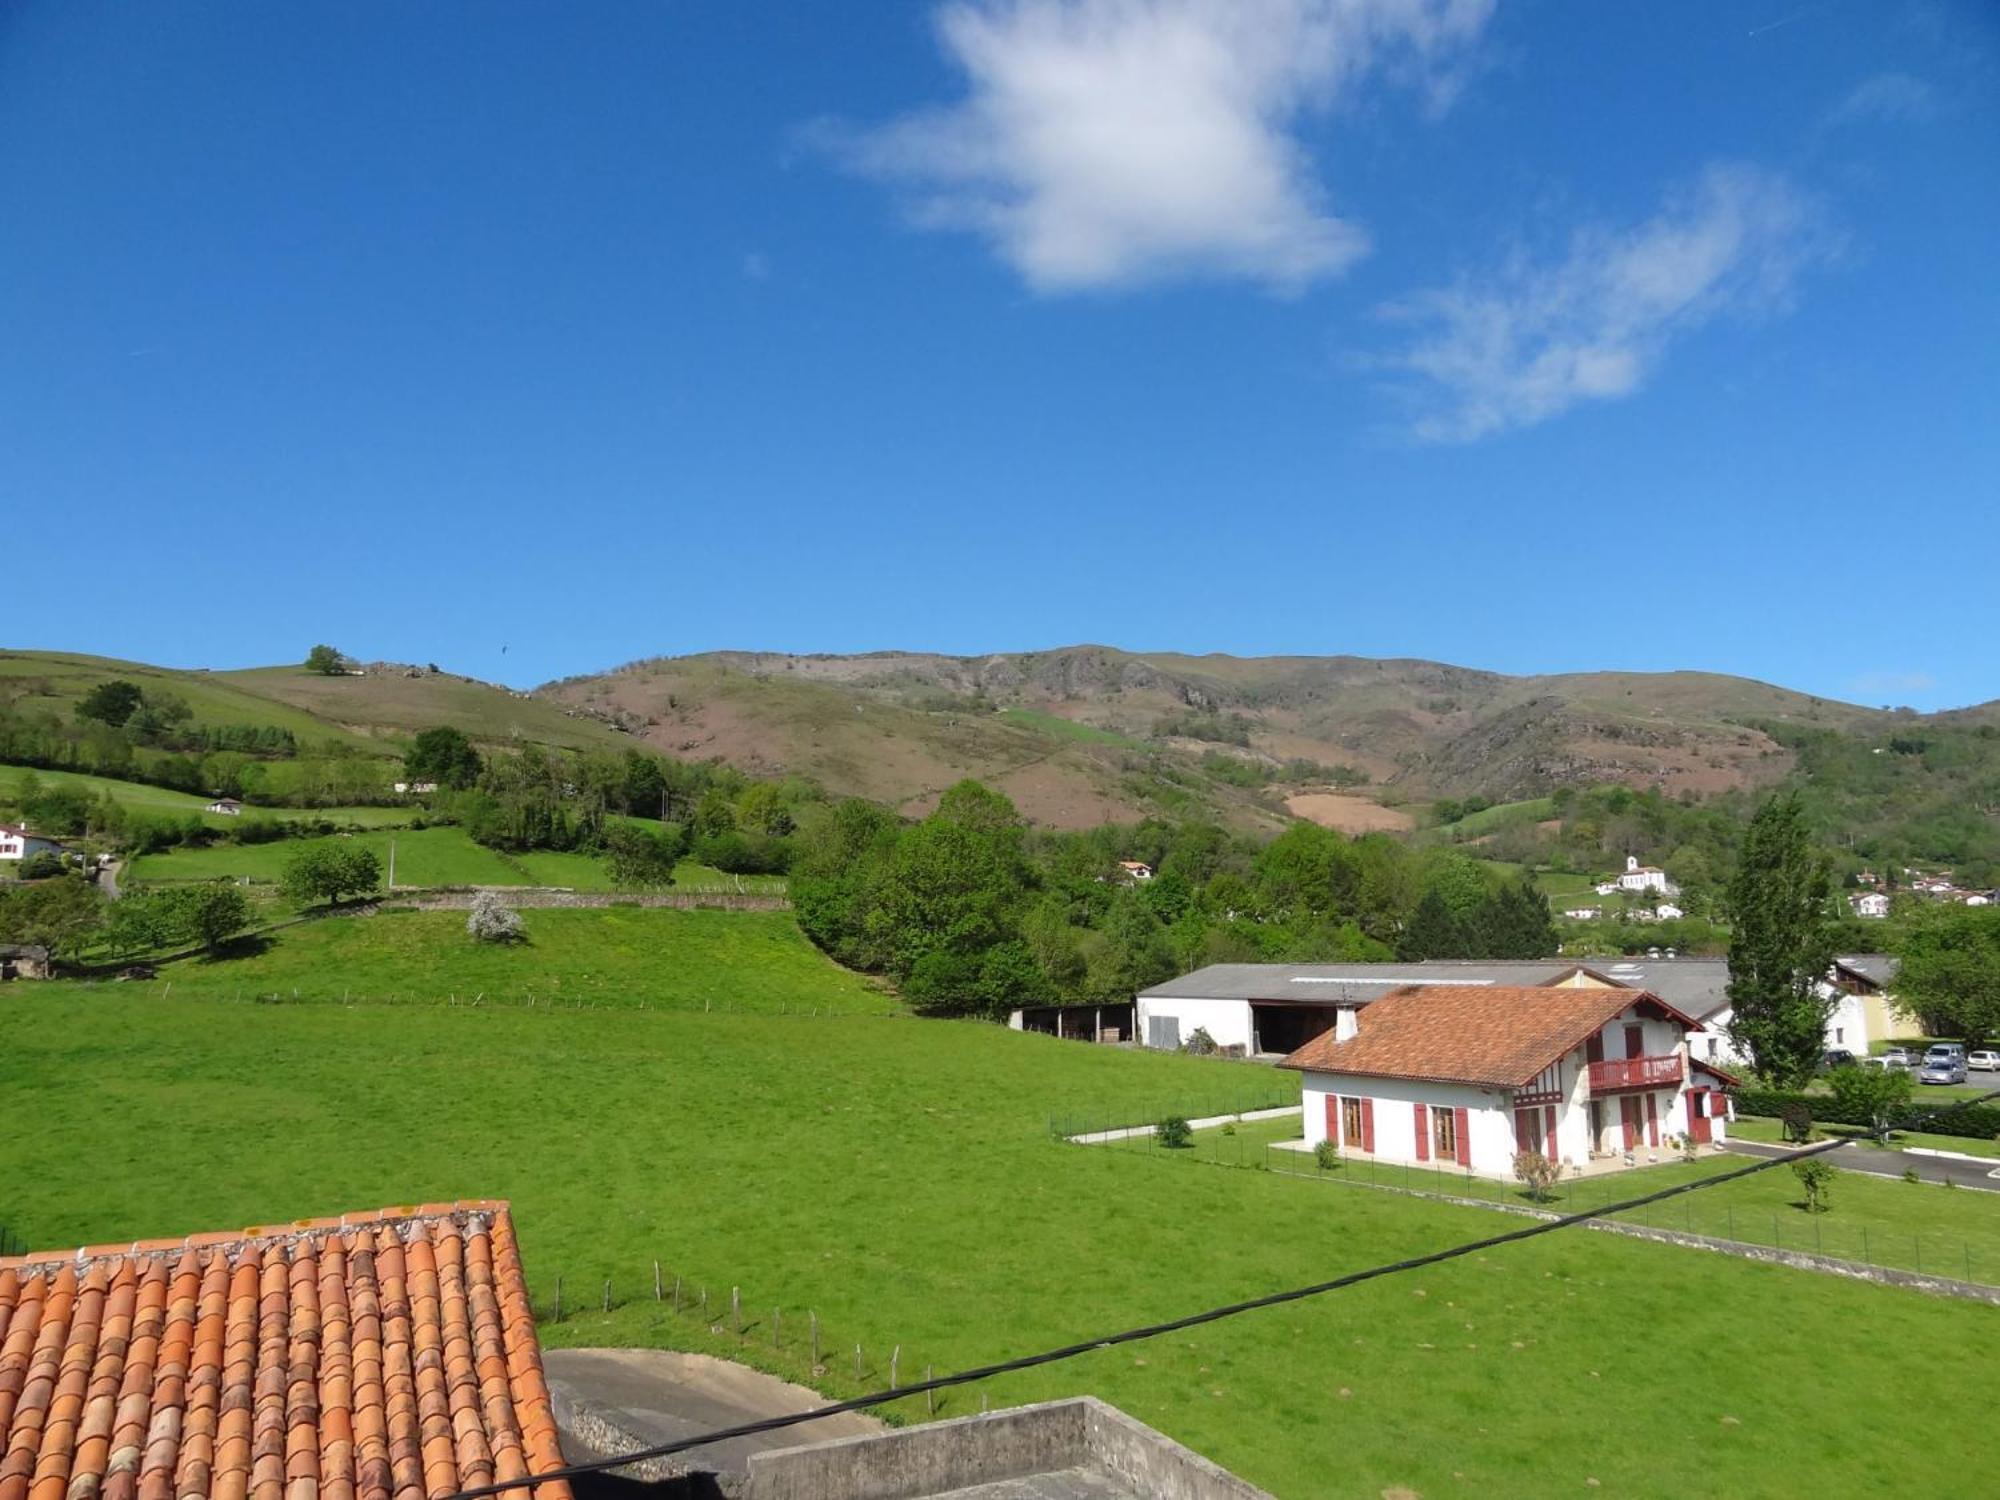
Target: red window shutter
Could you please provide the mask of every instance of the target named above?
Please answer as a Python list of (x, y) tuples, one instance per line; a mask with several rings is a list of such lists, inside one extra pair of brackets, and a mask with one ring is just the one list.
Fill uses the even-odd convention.
[(1659, 1143), (1659, 1133), (1656, 1100), (1655, 1094), (1648, 1093), (1645, 1097), (1646, 1103), (1647, 1134), (1649, 1147), (1657, 1147)]
[(1428, 1161), (1430, 1157), (1430, 1146), (1428, 1112), (1424, 1103), (1414, 1103), (1414, 1117), (1416, 1148), (1415, 1153), (1417, 1161)]
[(1557, 1113), (1554, 1105), (1547, 1105), (1545, 1109), (1545, 1154), (1550, 1161), (1560, 1161), (1557, 1139)]
[(1325, 1104), (1326, 1138), (1338, 1148), (1340, 1144), (1339, 1098), (1337, 1095), (1330, 1093), (1324, 1096)]
[(1456, 1155), (1457, 1165), (1469, 1167), (1471, 1163), (1471, 1157), (1469, 1137), (1469, 1111), (1462, 1107), (1453, 1109), (1455, 1132)]
[(1628, 1096), (1620, 1099), (1620, 1108), (1624, 1145), (1624, 1150), (1630, 1151), (1636, 1148), (1638, 1137), (1637, 1121)]
[(1373, 1099), (1364, 1098), (1361, 1102), (1363, 1135), (1362, 1150), (1366, 1153), (1372, 1154), (1375, 1149), (1373, 1111)]
[(1514, 1123), (1516, 1154), (1525, 1153), (1529, 1147), (1529, 1122), (1532, 1116), (1531, 1109), (1516, 1109)]
[(1625, 1026), (1625, 1038), (1626, 1058), (1637, 1059), (1643, 1055), (1643, 1025), (1633, 1024)]

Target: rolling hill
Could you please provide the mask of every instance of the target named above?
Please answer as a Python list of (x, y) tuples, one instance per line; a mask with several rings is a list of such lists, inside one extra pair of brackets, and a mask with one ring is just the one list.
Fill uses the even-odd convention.
[(1539, 795), (1558, 783), (1612, 781), (1698, 795), (1779, 781), (1794, 765), (1794, 753), (1763, 727), (1782, 724), (1847, 732), (1908, 719), (1740, 678), (1704, 673), (1608, 673), (1515, 677), (1424, 661), (1353, 658), (1188, 656), (1081, 646), (1043, 652), (960, 657), (898, 651), (848, 656), (730, 652), (650, 661), (545, 685), (537, 695), (587, 711), (677, 755), (718, 756), (752, 771), (808, 773), (831, 787), (919, 810), (949, 782), (971, 774), (1004, 788), (1034, 820), (1066, 827), (1197, 806), (1239, 823), (1269, 822), (1291, 811), (1347, 827), (1395, 826), (1397, 804), (1473, 793), (1498, 801)]

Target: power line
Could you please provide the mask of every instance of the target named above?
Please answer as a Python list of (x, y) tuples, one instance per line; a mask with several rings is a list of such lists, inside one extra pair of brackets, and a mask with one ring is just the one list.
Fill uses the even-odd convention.
[[(546, 1482), (570, 1479), (669, 1456), (711, 1444), (759, 1434), (1071, 1359), (1090, 1352), (1150, 1339), (1259, 1310), (1329, 1293), (1373, 1280), (1547, 1235), (1577, 1225), (1703, 1190), (1839, 1149), (1854, 1138), (1840, 1137), (1779, 1157), (1761, 1158), (1737, 1169), (1424, 1254), (1374, 1266), (1316, 1283), (1214, 1307), (1182, 1317), (896, 1387), (834, 1403), (683, 1438), (612, 1457), (571, 1464), (518, 1479), (457, 1490), (442, 1500), (483, 1500)], [(1914, 1131), (1967, 1108), (2000, 1098), (2000, 1089), (1963, 1100), (1896, 1128)]]

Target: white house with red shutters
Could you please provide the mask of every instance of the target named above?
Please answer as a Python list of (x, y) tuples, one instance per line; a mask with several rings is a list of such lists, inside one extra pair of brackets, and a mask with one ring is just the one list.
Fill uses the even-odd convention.
[(19, 861), (50, 853), (61, 854), (63, 847), (58, 840), (34, 833), (22, 826), (0, 824), (0, 859)]
[(1615, 1167), (1663, 1158), (1684, 1133), (1700, 1144), (1720, 1144), (1726, 1135), (1728, 1075), (1690, 1056), (1686, 1038), (1700, 1023), (1651, 993), (1587, 982), (1555, 987), (1408, 986), (1359, 1009), (1351, 1034), (1323, 1033), (1283, 1060), (1303, 1075), (1305, 1146), (1332, 1139), (1343, 1151), (1398, 1163), (1453, 1165), (1480, 1175), (1509, 1178), (1517, 1152), (1547, 1154), (1568, 1167)]

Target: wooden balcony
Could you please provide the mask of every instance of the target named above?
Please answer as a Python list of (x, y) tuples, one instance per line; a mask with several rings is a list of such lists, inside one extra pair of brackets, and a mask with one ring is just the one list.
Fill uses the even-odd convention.
[(1683, 1061), (1677, 1054), (1599, 1061), (1588, 1063), (1588, 1086), (1591, 1094), (1599, 1094), (1679, 1085), (1683, 1077)]

